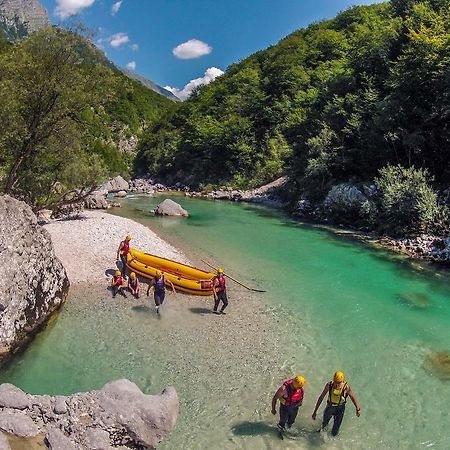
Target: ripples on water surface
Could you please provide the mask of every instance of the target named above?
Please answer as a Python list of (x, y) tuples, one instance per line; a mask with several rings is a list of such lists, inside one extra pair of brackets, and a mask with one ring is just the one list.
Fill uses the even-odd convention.
[[(191, 214), (190, 219), (154, 218), (149, 212), (162, 198), (137, 197), (126, 200), (115, 213), (139, 220), (185, 250), (188, 257), (199, 264), (202, 257), (224, 266), (231, 274), (247, 283), (267, 290), (266, 294), (251, 293), (230, 284), (231, 305), (227, 317), (209, 315), (210, 300), (182, 296), (170, 298), (161, 321), (156, 317), (150, 303), (118, 300), (113, 302), (106, 291), (84, 287), (72, 290), (70, 299), (57, 319), (42, 333), (25, 353), (17, 357), (0, 378), (34, 392), (60, 394), (96, 388), (113, 378), (126, 377), (136, 382), (145, 392), (153, 393), (173, 383), (181, 396), (180, 416), (175, 430), (161, 448), (212, 449), (232, 448), (367, 449), (450, 449), (449, 412), (449, 370), (443, 353), (441, 371), (432, 363), (434, 352), (450, 352), (450, 297), (448, 272), (425, 264), (410, 263), (405, 258), (374, 250), (315, 228), (297, 224), (275, 211), (257, 207), (175, 197)], [(319, 426), (309, 418), (323, 385), (337, 368), (345, 370), (363, 409), (363, 416), (357, 419), (350, 401), (339, 439), (334, 439), (314, 431)], [(305, 403), (291, 437), (280, 443), (272, 429), (277, 420), (269, 413), (271, 396), (282, 380), (298, 370), (308, 378)]]

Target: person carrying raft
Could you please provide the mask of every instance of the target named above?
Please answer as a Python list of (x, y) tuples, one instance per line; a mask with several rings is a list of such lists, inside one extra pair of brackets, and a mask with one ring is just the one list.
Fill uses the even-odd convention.
[(140, 288), (140, 284), (135, 272), (131, 272), (128, 280), (128, 284), (127, 285), (128, 289), (131, 293), (136, 299), (139, 298)]
[(119, 259), (120, 259), (122, 263), (122, 273), (124, 278), (126, 278), (127, 256), (130, 251), (130, 243), (131, 239), (132, 239), (130, 234), (128, 234), (123, 241), (120, 242), (117, 252), (116, 260), (118, 263)]
[(148, 287), (147, 294), (149, 297), (150, 290), (153, 286), (154, 294), (154, 298), (156, 309), (157, 314), (159, 314), (159, 307), (163, 304), (165, 297), (165, 292), (166, 288), (165, 283), (169, 283), (171, 287), (174, 294), (176, 295), (175, 289), (173, 284), (170, 280), (166, 280), (164, 274), (159, 270), (157, 270), (154, 277), (151, 281)]
[(305, 378), (301, 375), (298, 375), (294, 378), (286, 380), (276, 392), (272, 400), (272, 414), (276, 416), (276, 404), (278, 399), (280, 402), (280, 407), (279, 411), (280, 419), (277, 427), (281, 437), (283, 432), (285, 432), (285, 427), (289, 428), (295, 423), (299, 408), (302, 404), (304, 397), (304, 386), (306, 382)]
[(118, 270), (116, 270), (111, 282), (112, 290), (113, 294), (113, 298), (115, 297), (117, 293), (119, 293), (125, 297), (126, 297), (126, 295), (124, 291), (125, 287), (125, 285), (121, 272)]
[(350, 397), (356, 409), (356, 414), (359, 418), (361, 414), (361, 409), (355, 396), (349, 385), (345, 380), (345, 374), (341, 371), (336, 371), (333, 377), (333, 380), (327, 383), (326, 384), (316, 403), (314, 411), (312, 415), (312, 419), (315, 420), (317, 411), (326, 395), (328, 395), (327, 404), (323, 414), (321, 430), (324, 430), (327, 426), (331, 418), (334, 417), (332, 430), (331, 433), (334, 437), (338, 434), (344, 416), (347, 397)]
[[(213, 311), (216, 314), (226, 314), (224, 311), (228, 304), (227, 294), (226, 289), (226, 283), (225, 276), (223, 268), (218, 268), (216, 276), (212, 279), (214, 302), (215, 300)], [(222, 302), (222, 306), (219, 312), (218, 309), (220, 302)]]

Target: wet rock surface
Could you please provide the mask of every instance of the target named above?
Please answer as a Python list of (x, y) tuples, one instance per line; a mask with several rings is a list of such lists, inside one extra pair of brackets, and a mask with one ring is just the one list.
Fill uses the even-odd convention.
[[(48, 319), (53, 312), (60, 307), (67, 295), (69, 283), (65, 270), (60, 261), (55, 256), (50, 234), (38, 224), (36, 216), (27, 205), (3, 194), (0, 198), (0, 270), (2, 274), (0, 282), (0, 363), (12, 353), (21, 348), (29, 339)], [(0, 401), (8, 402), (6, 394), (0, 390)]]
[(9, 401), (7, 406), (0, 406), (0, 431), (8, 434), (0, 436), (5, 447), (15, 437), (37, 440), (45, 448), (55, 450), (88, 449), (154, 449), (173, 428), (176, 422), (178, 411), (178, 397), (174, 388), (170, 387), (164, 390), (161, 395), (144, 395), (134, 383), (123, 379), (106, 384), (101, 390), (74, 394), (67, 397), (52, 397), (26, 394), (15, 386), (8, 384), (0, 385), (0, 391), (4, 398), (7, 393), (13, 401)]
[(177, 203), (170, 199), (166, 199), (156, 207), (154, 212), (156, 215), (171, 216), (178, 216), (187, 217), (189, 216), (188, 212)]

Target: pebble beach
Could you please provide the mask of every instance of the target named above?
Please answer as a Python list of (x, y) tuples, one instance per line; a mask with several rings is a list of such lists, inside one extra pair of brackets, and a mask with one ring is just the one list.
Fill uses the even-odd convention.
[(131, 246), (137, 249), (155, 254), (184, 263), (189, 262), (182, 252), (163, 240), (148, 228), (132, 220), (97, 211), (84, 211), (79, 218), (67, 220), (55, 220), (45, 225), (45, 229), (50, 233), (56, 254), (63, 264), (71, 283), (103, 283), (108, 280), (110, 276), (108, 270), (116, 268), (115, 263), (117, 248), (128, 233), (132, 236)]

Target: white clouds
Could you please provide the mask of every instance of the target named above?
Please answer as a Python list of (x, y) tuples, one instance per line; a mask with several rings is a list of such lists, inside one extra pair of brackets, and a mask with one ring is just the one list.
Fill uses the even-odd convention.
[(120, 1), (116, 1), (112, 6), (111, 11), (111, 15), (113, 15), (114, 16), (119, 10), (122, 4), (122, 0), (118, 0)]
[(172, 93), (182, 100), (186, 100), (191, 94), (194, 89), (199, 86), (211, 83), (216, 78), (224, 73), (223, 71), (214, 67), (212, 67), (207, 69), (203, 77), (192, 80), (184, 86), (184, 88), (180, 90), (174, 87), (166, 86), (164, 88)]
[(91, 6), (92, 6), (95, 0), (56, 0), (57, 5), (55, 10), (55, 14), (62, 19), (67, 18), (78, 13), (82, 10)]
[(120, 32), (122, 33), (117, 33), (109, 37), (109, 43), (113, 48), (117, 48), (121, 46), (130, 42), (130, 40), (127, 34)]
[(212, 49), (209, 45), (199, 40), (195, 39), (192, 39), (179, 45), (172, 50), (172, 52), (177, 58), (182, 59), (192, 59), (200, 57), (211, 53)]
[(126, 66), (126, 68), (132, 71), (135, 71), (136, 67), (136, 62), (134, 61), (129, 62)]
[(133, 51), (137, 51), (139, 49), (139, 45), (135, 43), (133, 44), (131, 44), (130, 47)]

